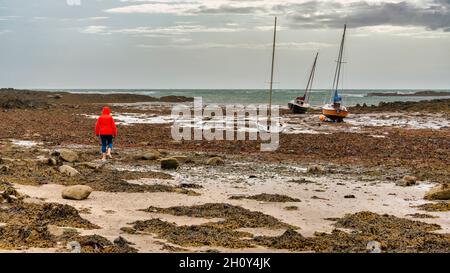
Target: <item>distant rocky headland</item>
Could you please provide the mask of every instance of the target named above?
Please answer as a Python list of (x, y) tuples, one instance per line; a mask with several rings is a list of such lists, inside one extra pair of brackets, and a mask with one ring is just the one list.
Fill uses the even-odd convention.
[(413, 93), (409, 93), (389, 92), (391, 93), (375, 92), (369, 93), (365, 96), (370, 97), (380, 96), (387, 97), (397, 97), (424, 96), (450, 96), (450, 92), (442, 91), (419, 91), (417, 92)]
[(0, 88), (0, 108), (9, 109), (18, 108), (22, 109), (29, 108), (47, 108), (52, 105), (59, 104), (74, 104), (97, 103), (126, 103), (149, 102), (164, 102), (171, 103), (192, 102), (194, 98), (182, 96), (165, 96), (157, 98), (145, 95), (124, 93), (104, 94), (85, 94), (65, 92), (51, 92), (45, 91), (23, 90), (11, 88)]

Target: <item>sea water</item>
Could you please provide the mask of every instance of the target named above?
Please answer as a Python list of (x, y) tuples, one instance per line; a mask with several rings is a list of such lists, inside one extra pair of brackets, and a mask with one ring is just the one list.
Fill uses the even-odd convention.
[[(152, 96), (157, 98), (165, 96), (203, 97), (204, 103), (232, 104), (266, 104), (269, 98), (269, 94), (268, 90), (256, 89), (59, 89), (57, 90), (54, 89), (50, 90), (40, 90), (44, 91), (83, 93), (103, 94), (126, 93)], [(416, 92), (425, 90), (372, 90), (354, 89), (352, 90), (345, 90), (340, 92), (344, 100), (345, 105), (349, 106), (353, 106), (357, 104), (377, 105), (381, 102), (408, 101), (415, 101), (428, 100), (442, 98), (448, 98), (450, 97), (430, 96), (402, 96), (382, 97), (380, 96), (368, 97), (367, 94), (372, 92), (381, 93), (392, 93), (413, 94)], [(278, 89), (273, 91), (273, 103), (282, 106), (286, 106), (289, 101), (304, 94), (304, 90), (284, 89)], [(310, 104), (314, 107), (318, 107), (324, 104), (324, 102), (330, 98), (331, 90), (312, 90), (310, 98)], [(434, 90), (439, 91), (450, 92), (450, 90)]]

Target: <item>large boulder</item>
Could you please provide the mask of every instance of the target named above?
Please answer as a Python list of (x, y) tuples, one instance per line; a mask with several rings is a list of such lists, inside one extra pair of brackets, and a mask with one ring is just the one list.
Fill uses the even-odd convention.
[(75, 200), (84, 200), (88, 198), (89, 196), (93, 191), (91, 187), (83, 185), (75, 185), (77, 186), (72, 186), (65, 188), (62, 192), (62, 198), (66, 199)]
[(78, 154), (75, 152), (71, 150), (65, 149), (61, 149), (59, 152), (59, 156), (63, 161), (70, 162), (74, 162), (78, 160)]
[(143, 152), (135, 156), (135, 159), (140, 160), (156, 160), (160, 158), (160, 152), (156, 150), (149, 150), (144, 152)]
[(424, 199), (429, 200), (450, 200), (450, 185), (448, 184), (442, 184), (444, 185), (437, 186), (431, 189), (425, 194)]
[(213, 158), (209, 158), (206, 163), (208, 164), (206, 165), (215, 166), (223, 165), (225, 164), (224, 160), (220, 157), (211, 157)]
[(179, 165), (179, 161), (175, 158), (163, 158), (165, 159), (161, 159), (161, 168), (163, 169), (170, 170), (174, 169), (178, 169)]
[(63, 165), (59, 167), (59, 170), (61, 173), (66, 175), (72, 177), (76, 176), (80, 174), (77, 170), (70, 166), (66, 165)]

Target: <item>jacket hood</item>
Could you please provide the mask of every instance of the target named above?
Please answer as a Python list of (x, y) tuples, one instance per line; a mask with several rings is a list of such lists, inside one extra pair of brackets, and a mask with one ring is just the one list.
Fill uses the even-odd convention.
[(111, 111), (109, 107), (104, 107), (102, 111), (102, 115), (110, 115), (111, 113)]

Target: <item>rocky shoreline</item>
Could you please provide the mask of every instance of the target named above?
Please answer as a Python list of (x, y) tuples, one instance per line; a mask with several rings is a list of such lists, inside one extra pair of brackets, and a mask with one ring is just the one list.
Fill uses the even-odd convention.
[[(172, 97), (157, 99), (149, 97), (123, 94), (107, 95), (78, 94), (9, 90), (0, 90), (0, 101), (2, 128), (0, 135), (0, 251), (105, 252), (202, 252), (206, 251), (239, 252), (311, 251), (320, 252), (368, 252), (368, 242), (375, 242), (382, 252), (450, 252), (450, 223), (448, 179), (450, 175), (450, 129), (443, 127), (414, 129), (389, 125), (377, 126), (350, 121), (346, 124), (321, 124), (313, 117), (293, 117), (286, 113), (282, 117), (300, 126), (311, 128), (306, 133), (282, 134), (280, 149), (274, 152), (259, 152), (261, 141), (173, 141), (170, 136), (170, 124), (141, 123), (121, 124), (112, 161), (105, 164), (99, 161), (98, 141), (93, 134), (95, 120), (88, 115), (98, 115), (104, 103), (110, 105), (114, 114), (128, 115), (165, 116), (170, 114), (170, 107), (163, 103), (190, 102), (190, 98)], [(351, 110), (357, 116), (392, 113), (416, 123), (419, 118), (431, 119), (437, 114), (448, 121), (450, 100), (435, 100), (418, 103), (394, 103), (371, 107), (358, 106)]]
[(368, 97), (380, 96), (385, 97), (409, 97), (413, 96), (422, 97), (430, 96), (431, 97), (436, 96), (434, 97), (443, 96), (450, 96), (450, 92), (442, 91), (417, 91), (419, 92), (411, 93), (407, 93), (393, 92), (389, 93), (377, 92), (368, 93), (367, 96)]

